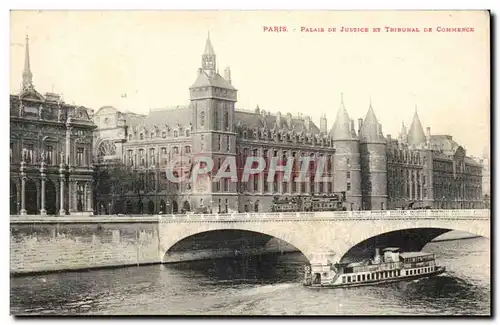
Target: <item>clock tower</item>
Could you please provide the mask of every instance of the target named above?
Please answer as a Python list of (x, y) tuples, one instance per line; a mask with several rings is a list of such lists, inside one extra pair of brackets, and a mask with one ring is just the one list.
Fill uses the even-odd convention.
[[(234, 160), (236, 156), (235, 105), (237, 99), (237, 90), (232, 86), (230, 77), (225, 78), (219, 75), (216, 66), (216, 56), (209, 36), (208, 36), (202, 58), (202, 65), (198, 70), (196, 82), (190, 87), (190, 97), (193, 115), (193, 158), (200, 156), (210, 157), (214, 163), (214, 169), (209, 177), (197, 177), (193, 183), (193, 195), (192, 202), (195, 207), (208, 208), (214, 213), (221, 212), (238, 211), (237, 183), (228, 178), (215, 182), (213, 179), (226, 159), (231, 156)], [(226, 74), (230, 76), (230, 70), (226, 67)]]

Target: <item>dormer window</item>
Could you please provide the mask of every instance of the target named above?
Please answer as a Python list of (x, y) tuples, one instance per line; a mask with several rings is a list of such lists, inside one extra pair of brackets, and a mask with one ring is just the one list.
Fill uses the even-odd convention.
[(178, 132), (176, 129), (173, 133), (173, 135), (175, 138), (178, 137)]
[(189, 137), (190, 135), (190, 130), (188, 129), (186, 129), (185, 134), (186, 137)]
[(129, 133), (128, 138), (129, 141), (132, 140), (132, 134), (130, 134)]
[(140, 133), (140, 140), (144, 140), (144, 133)]
[(167, 137), (167, 133), (166, 132), (162, 132), (162, 138), (166, 138)]

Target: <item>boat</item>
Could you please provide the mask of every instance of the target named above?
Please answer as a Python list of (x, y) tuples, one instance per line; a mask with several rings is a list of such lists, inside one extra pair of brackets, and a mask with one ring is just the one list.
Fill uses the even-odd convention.
[(304, 285), (308, 287), (320, 287), (339, 288), (357, 286), (374, 285), (416, 279), (438, 275), (446, 272), (446, 267), (437, 265), (434, 253), (418, 252), (400, 252), (400, 249), (396, 247), (387, 247), (382, 250), (382, 256), (380, 253), (380, 249), (376, 247), (373, 259), (349, 263), (331, 263), (328, 258), (328, 254), (320, 254), (313, 257), (310, 264), (305, 266), (305, 270)]

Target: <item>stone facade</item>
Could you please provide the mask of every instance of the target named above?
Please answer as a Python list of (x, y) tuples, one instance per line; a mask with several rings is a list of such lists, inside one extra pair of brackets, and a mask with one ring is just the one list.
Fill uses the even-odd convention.
[[(384, 137), (381, 126), (370, 103), (365, 119), (358, 119), (358, 130), (346, 111), (343, 98), (333, 127), (328, 130), (326, 117), (322, 116), (319, 128), (306, 116), (267, 112), (258, 106), (253, 110), (236, 109), (237, 91), (232, 83), (230, 68), (226, 68), (222, 77), (218, 72), (216, 56), (208, 37), (195, 82), (190, 88), (190, 105), (153, 109), (146, 116), (123, 111), (110, 107), (103, 107), (93, 117), (98, 127), (94, 133), (95, 144), (94, 154), (102, 163), (117, 161), (134, 169), (140, 174), (139, 190), (128, 193), (119, 210), (123, 213), (177, 213), (204, 208), (215, 213), (270, 211), (274, 196), (289, 197), (300, 195), (328, 195), (345, 191), (348, 210), (409, 208), (409, 206), (459, 208), (479, 208), (480, 201), (476, 196), (481, 193), (481, 169), (449, 135), (425, 135), (417, 114), (408, 133), (404, 128), (398, 140), (388, 135)], [(211, 156), (217, 171), (227, 157), (236, 157), (238, 169), (242, 171), (247, 157), (263, 157), (268, 166), (261, 174), (250, 176), (248, 181), (233, 182), (227, 179), (212, 183), (210, 177), (173, 184), (166, 179), (166, 164), (175, 159), (183, 165), (191, 165), (195, 156)], [(274, 156), (285, 162), (291, 156), (296, 161), (301, 157), (326, 158), (326, 169), (323, 176), (330, 177), (332, 181), (316, 182), (312, 171), (308, 182), (295, 183), (298, 168), (295, 164), (291, 179), (286, 182), (279, 173), (271, 182), (267, 181), (269, 162)], [(110, 200), (110, 193), (97, 193), (97, 205), (105, 208), (100, 213), (116, 213), (116, 209), (106, 209)]]
[(22, 88), (20, 94), (10, 95), (10, 214), (63, 214), (93, 213), (93, 168), (92, 163), (93, 133), (94, 125), (91, 118), (91, 110), (81, 106), (69, 105), (57, 94), (48, 93), (44, 96), (37, 92), (33, 85), (30, 66), (28, 38), (26, 38), (26, 54)]

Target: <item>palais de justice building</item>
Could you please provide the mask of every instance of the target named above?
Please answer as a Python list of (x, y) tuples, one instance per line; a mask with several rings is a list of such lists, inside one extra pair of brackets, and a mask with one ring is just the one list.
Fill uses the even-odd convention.
[(93, 168), (92, 164), (93, 132), (95, 126), (91, 118), (91, 110), (81, 106), (70, 105), (64, 102), (59, 95), (52, 93), (41, 94), (35, 89), (30, 64), (28, 37), (26, 37), (25, 61), (20, 93), (10, 95), (10, 214), (38, 214), (45, 215), (86, 214), (93, 213)]
[[(436, 208), (482, 208), (481, 188), (482, 166), (467, 155), (464, 148), (447, 135), (432, 135), (429, 128), (424, 131), (416, 111), (409, 129), (403, 126), (398, 137), (384, 136), (371, 102), (364, 119), (352, 120), (342, 100), (333, 126), (328, 130), (326, 116), (321, 117), (319, 128), (309, 117), (278, 113), (273, 114), (258, 107), (253, 110), (236, 110), (237, 90), (232, 84), (230, 68), (226, 68), (221, 77), (216, 66), (216, 54), (208, 37), (197, 77), (189, 89), (190, 101), (189, 106), (154, 109), (147, 115), (124, 112), (109, 106), (103, 107), (96, 112), (93, 118), (97, 128), (94, 132), (94, 156), (100, 164), (119, 160), (140, 174), (139, 191), (129, 191), (114, 208), (110, 209), (110, 193), (97, 193), (97, 205), (100, 209), (99, 213), (119, 212), (124, 213), (176, 213), (208, 207), (212, 212), (250, 211), (270, 211), (274, 196), (322, 195), (346, 191), (347, 206), (349, 210), (371, 209), (375, 210), (414, 206), (430, 206)], [(248, 182), (222, 180), (217, 183), (202, 179), (174, 184), (166, 180), (166, 164), (173, 159), (189, 164), (195, 155), (212, 156), (216, 171), (226, 157), (236, 157), (239, 168), (243, 167), (246, 156), (261, 156), (268, 162), (272, 156), (280, 158), (308, 156), (325, 157), (327, 161), (325, 175), (331, 177), (331, 182), (314, 182), (314, 173), (308, 183), (295, 183), (295, 172), (287, 183), (277, 175), (272, 182), (267, 182), (267, 171), (250, 178)]]

